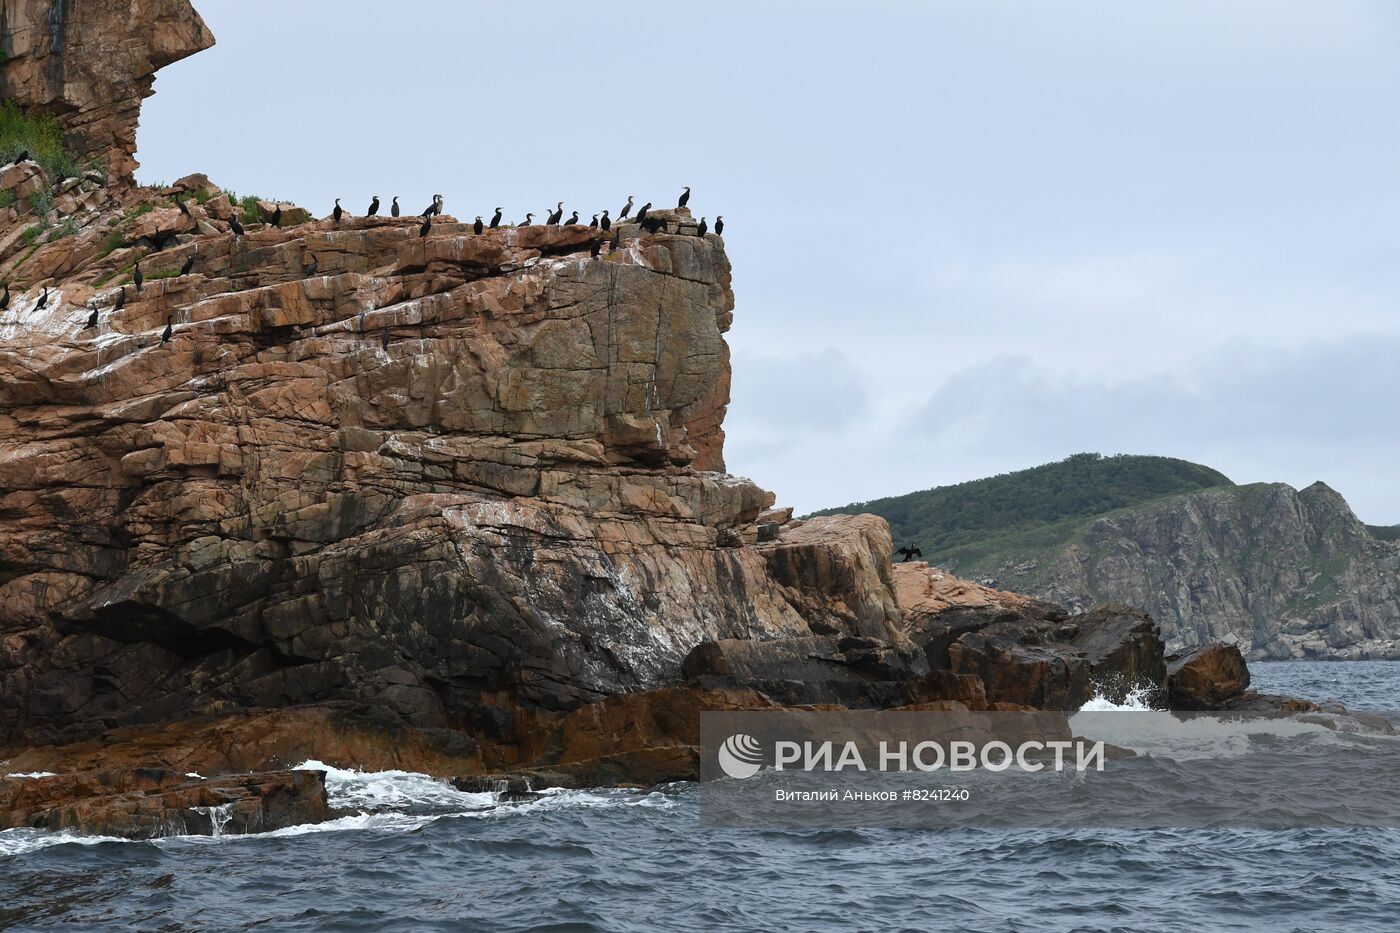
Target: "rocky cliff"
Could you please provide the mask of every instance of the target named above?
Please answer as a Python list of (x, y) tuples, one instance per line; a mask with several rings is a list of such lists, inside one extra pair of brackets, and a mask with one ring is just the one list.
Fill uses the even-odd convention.
[(68, 148), (77, 157), (99, 163), (114, 183), (130, 181), (137, 165), (133, 155), (141, 100), (150, 95), (157, 69), (213, 45), (215, 39), (187, 0), (3, 0), (0, 4), (0, 99), (13, 101), (26, 111), (54, 115), (59, 121)]
[(1379, 540), (1357, 519), (1341, 495), (1320, 482), (1299, 491), (1281, 483), (1221, 487), (1166, 498), (1109, 514), (1088, 523), (1066, 543), (1045, 549), (1031, 548), (959, 570), (1006, 587), (1082, 609), (1113, 599), (1145, 608), (1159, 622), (1170, 645), (1189, 646), (1221, 641), (1238, 645), (1247, 656), (1260, 659), (1400, 659), (1400, 543)]

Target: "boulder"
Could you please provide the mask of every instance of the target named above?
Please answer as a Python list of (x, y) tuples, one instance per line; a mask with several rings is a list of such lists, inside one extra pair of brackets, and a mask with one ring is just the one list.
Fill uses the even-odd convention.
[(267, 831), (293, 825), (321, 822), (329, 817), (323, 771), (287, 771), (246, 774), (206, 779), (152, 767), (23, 778), (0, 778), (0, 829), (26, 827), (54, 830), (68, 829), (89, 833), (135, 839), (188, 834), (222, 835)]
[(1194, 710), (1208, 710), (1217, 708), (1226, 701), (1241, 694), (1250, 685), (1250, 675), (1245, 661), (1237, 646), (1215, 642), (1186, 653), (1167, 657), (1167, 679), (1169, 703), (1173, 709)]
[(290, 204), (262, 200), (258, 200), (256, 204), (261, 221), (265, 223), (271, 223), (275, 213), (280, 206), (282, 212), (279, 226), (290, 227), (306, 223), (314, 219), (309, 210)]
[(25, 199), (48, 186), (49, 182), (42, 168), (35, 161), (25, 161), (18, 163), (11, 163), (0, 169), (0, 191), (9, 191), (18, 200)]

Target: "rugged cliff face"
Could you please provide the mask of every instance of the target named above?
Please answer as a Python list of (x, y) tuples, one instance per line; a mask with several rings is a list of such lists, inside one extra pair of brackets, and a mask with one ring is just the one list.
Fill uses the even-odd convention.
[(1115, 599), (1148, 609), (1172, 646), (1192, 646), (1218, 640), (1238, 645), (1247, 656), (1263, 659), (1390, 659), (1400, 657), (1400, 544), (1375, 539), (1336, 491), (1319, 482), (1300, 491), (1279, 483), (1223, 487), (1171, 497), (1108, 515), (1089, 523), (1070, 543), (960, 570), (1003, 586), (1081, 609)]
[(213, 45), (215, 39), (187, 0), (2, 0), (0, 8), (0, 99), (13, 100), (26, 110), (57, 116), (72, 154), (101, 163), (114, 183), (129, 182), (138, 164), (133, 157), (141, 99), (150, 96), (157, 69)]

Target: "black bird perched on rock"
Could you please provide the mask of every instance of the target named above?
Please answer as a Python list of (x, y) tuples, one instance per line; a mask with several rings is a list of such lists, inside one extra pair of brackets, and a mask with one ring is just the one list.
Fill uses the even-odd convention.
[(599, 256), (602, 244), (602, 239), (596, 239), (592, 241), (590, 248), (590, 253), (591, 257), (596, 258)]
[(575, 225), (578, 223), (579, 217), (578, 213), (575, 209), (568, 220), (564, 222), (567, 225)]
[(383, 328), (381, 340), (382, 350), (387, 351), (390, 345), (390, 332), (389, 327), (386, 323)]
[(377, 195), (372, 198), (371, 204), (367, 210), (366, 216), (372, 217), (377, 215), (380, 205), (380, 200)]
[(497, 206), (493, 217), (488, 226), (492, 229), (498, 229), (502, 217), (502, 208)]
[(682, 194), (678, 199), (677, 208), (684, 208), (687, 206), (690, 195), (690, 187), (686, 186)]
[(527, 213), (526, 218), (517, 226), (523, 227), (527, 227), (531, 225), (533, 218), (533, 213)]
[(638, 224), (642, 223), (645, 219), (647, 214), (651, 207), (651, 202), (646, 202), (639, 210), (635, 219)]
[(244, 229), (236, 214), (231, 216), (230, 221), (230, 228), (235, 236), (240, 237), (244, 235)]
[(557, 209), (547, 215), (547, 225), (557, 225), (560, 221), (562, 217), (562, 207), (563, 201), (557, 203)]
[(305, 277), (312, 277), (316, 276), (319, 268), (319, 260), (312, 253), (311, 258), (311, 263), (305, 272)]
[(626, 219), (631, 211), (634, 201), (633, 195), (628, 195), (626, 204), (624, 205), (619, 214), (618, 220)]
[(420, 228), (419, 238), (428, 237), (432, 223), (432, 219), (430, 215), (424, 215), (423, 223)]
[(85, 330), (94, 328), (98, 325), (99, 312), (96, 308), (94, 308), (82, 330)]
[(396, 218), (400, 216), (400, 208), (397, 196), (392, 197), (391, 212), (391, 216)]
[(187, 217), (191, 217), (190, 211), (178, 192), (175, 196), (176, 205), (181, 212), (183, 214)]
[(717, 218), (714, 231), (717, 235), (722, 235), (724, 227), (723, 219), (722, 215), (717, 215)]
[(606, 231), (611, 229), (611, 221), (608, 210), (603, 210), (599, 223), (601, 229)]
[(592, 219), (589, 225), (590, 228), (594, 229), (598, 228), (599, 224), (599, 215), (596, 213), (592, 215)]
[(703, 216), (697, 228), (697, 236), (702, 238), (708, 233), (708, 226), (706, 220)]
[(48, 289), (46, 285), (34, 309), (37, 310), (45, 308), (48, 300)]
[(479, 235), (483, 234), (484, 226), (483, 221), (480, 215), (476, 215), (473, 227), (474, 234)]
[(620, 244), (622, 230), (619, 228), (614, 234), (609, 247), (610, 252), (616, 251)]
[(430, 217), (442, 214), (443, 200), (442, 194), (435, 194), (431, 203), (420, 216), (426, 217)]
[(275, 227), (280, 226), (282, 215), (282, 210), (280, 204), (277, 204), (274, 211), (271, 221), (271, 225)]
[(28, 161), (30, 157), (30, 152), (26, 149), (22, 149), (14, 160), (16, 164), (23, 162)]
[(119, 290), (117, 300), (111, 310), (114, 313), (121, 310), (124, 306), (125, 300), (125, 294), (124, 287), (119, 287)]
[(134, 264), (133, 273), (133, 280), (137, 291), (140, 292), (144, 281), (144, 276), (140, 269), (139, 260)]
[(3, 296), (0, 296), (0, 311), (5, 310), (10, 302), (10, 289), (7, 281), (3, 287)]
[(344, 212), (340, 204), (340, 199), (336, 198), (334, 208), (332, 213), (333, 219), (336, 224), (339, 224)]
[(922, 558), (922, 554), (919, 548), (910, 546), (906, 546), (899, 549), (896, 553), (903, 555), (903, 561), (908, 561), (916, 557)]
[(179, 271), (179, 275), (182, 276), (188, 275), (192, 270), (195, 262), (195, 255), (192, 253), (186, 260), (181, 267)]
[(172, 319), (169, 315), (167, 318), (167, 324), (161, 336), (161, 343), (165, 344), (171, 339), (173, 332)]

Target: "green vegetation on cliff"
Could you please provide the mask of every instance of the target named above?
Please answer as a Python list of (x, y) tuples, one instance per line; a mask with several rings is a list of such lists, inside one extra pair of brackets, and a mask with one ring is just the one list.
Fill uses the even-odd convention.
[(12, 101), (4, 101), (0, 106), (0, 164), (7, 164), (23, 151), (28, 151), (32, 159), (39, 163), (52, 182), (79, 174), (80, 166), (63, 145), (61, 130), (57, 121), (53, 116), (32, 117), (27, 115)]
[(1160, 498), (1212, 487), (1234, 485), (1226, 476), (1208, 467), (1165, 457), (1084, 453), (1050, 464), (998, 476), (815, 512), (820, 514), (871, 512), (887, 519), (897, 546), (911, 544), (920, 548), (926, 561), (946, 566), (966, 563), (997, 555), (1011, 556), (1067, 542), (1084, 524), (1104, 514)]

